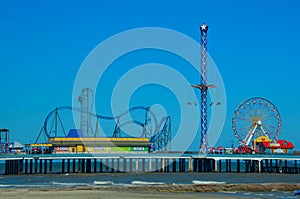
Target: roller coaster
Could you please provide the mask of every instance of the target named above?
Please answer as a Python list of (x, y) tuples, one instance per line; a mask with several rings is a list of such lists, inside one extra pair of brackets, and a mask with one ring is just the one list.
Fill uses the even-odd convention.
[[(37, 144), (38, 140), (42, 133), (48, 140), (59, 137), (62, 138), (67, 138), (68, 135), (64, 127), (63, 121), (60, 115), (62, 111), (74, 111), (83, 114), (87, 114), (95, 119), (96, 119), (96, 125), (92, 134), (86, 135), (80, 135), (79, 137), (86, 139), (87, 138), (94, 139), (100, 138), (99, 133), (99, 120), (108, 120), (113, 121), (115, 125), (111, 138), (128, 138), (128, 135), (122, 131), (122, 127), (129, 124), (134, 124), (141, 128), (139, 138), (147, 138), (150, 142), (149, 150), (153, 151), (166, 152), (171, 150), (171, 121), (170, 116), (166, 116), (162, 118), (159, 122), (155, 115), (151, 110), (151, 107), (135, 106), (120, 114), (115, 116), (104, 116), (96, 113), (86, 112), (79, 108), (70, 106), (60, 106), (52, 110), (46, 117), (44, 121), (42, 129), (39, 134), (35, 142)], [(127, 115), (129, 115), (137, 111), (144, 111), (144, 119), (141, 121), (132, 119), (128, 121), (123, 121), (122, 117), (123, 118)], [(62, 133), (59, 133), (59, 129), (61, 129)]]

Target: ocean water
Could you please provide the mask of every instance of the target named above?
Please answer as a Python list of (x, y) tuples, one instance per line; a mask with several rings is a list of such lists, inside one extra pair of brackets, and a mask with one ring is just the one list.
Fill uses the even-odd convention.
[[(92, 187), (107, 186), (151, 186), (167, 184), (219, 184), (234, 183), (238, 184), (257, 183), (300, 183), (300, 174), (279, 174), (233, 173), (108, 173), (78, 174), (69, 173), (65, 174), (45, 174), (17, 175), (0, 175), (0, 188), (41, 188), (45, 189), (60, 188)], [(273, 192), (252, 193), (248, 192), (229, 192), (207, 193), (200, 193), (206, 195), (215, 195), (236, 196), (248, 198), (299, 198), (293, 195), (293, 192), (283, 192), (274, 190)]]
[[(300, 174), (261, 173), (192, 173), (184, 172), (170, 173), (148, 172), (116, 173), (69, 173), (59, 174), (61, 171), (61, 163), (54, 161), (53, 164), (53, 174), (39, 174), (17, 175), (0, 175), (0, 189), (11, 188), (41, 188), (45, 189), (62, 188), (91, 187), (95, 187), (110, 186), (114, 187), (119, 186), (153, 186), (167, 184), (239, 184), (262, 183), (300, 183)], [(283, 192), (274, 190), (273, 192), (252, 193), (250, 192), (229, 192), (207, 193), (201, 193), (201, 195), (217, 195), (230, 197), (231, 196), (246, 198), (299, 198), (293, 195), (294, 192)], [(4, 170), (4, 163), (0, 164), (1, 174)], [(235, 170), (236, 165), (232, 163), (232, 169)], [(221, 170), (225, 171), (225, 167)], [(93, 163), (92, 165), (92, 172), (93, 170)], [(188, 167), (187, 162), (186, 167)]]

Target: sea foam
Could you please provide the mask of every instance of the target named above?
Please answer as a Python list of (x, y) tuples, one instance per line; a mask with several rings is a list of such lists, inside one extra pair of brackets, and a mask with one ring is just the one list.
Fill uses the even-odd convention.
[(132, 181), (131, 183), (134, 185), (162, 185), (166, 183), (160, 182), (153, 182), (139, 181)]
[(69, 183), (55, 182), (56, 181), (50, 183), (54, 185), (67, 186), (87, 186), (90, 184), (84, 183)]
[(113, 182), (111, 181), (94, 181), (93, 184), (96, 185), (113, 185)]
[(195, 184), (207, 185), (212, 184), (224, 184), (227, 182), (223, 182), (211, 181), (205, 181), (193, 180), (192, 183)]

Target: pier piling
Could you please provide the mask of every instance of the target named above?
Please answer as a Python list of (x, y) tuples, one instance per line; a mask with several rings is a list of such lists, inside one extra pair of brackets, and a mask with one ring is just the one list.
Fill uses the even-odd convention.
[[(287, 156), (280, 158), (276, 157), (252, 156), (254, 157), (244, 156), (234, 156), (230, 157), (222, 156), (211, 157), (175, 156), (130, 156), (126, 157), (122, 156), (86, 157), (66, 157), (56, 158), (35, 155), (37, 156), (16, 158), (14, 156), (2, 158), (3, 163), (4, 161), (3, 171), (0, 170), (0, 174), (4, 174), (8, 175), (15, 174), (35, 174), (68, 173), (85, 173), (132, 172), (213, 172), (225, 172), (229, 173), (233, 172), (258, 173), (266, 172), (271, 173), (300, 173), (300, 169), (298, 164), (299, 156)], [(55, 159), (55, 165), (53, 162)]]

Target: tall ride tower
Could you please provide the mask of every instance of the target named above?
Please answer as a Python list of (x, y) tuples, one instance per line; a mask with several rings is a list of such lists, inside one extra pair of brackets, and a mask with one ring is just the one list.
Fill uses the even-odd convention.
[(84, 137), (89, 137), (93, 135), (91, 120), (91, 116), (93, 101), (93, 92), (90, 88), (86, 88), (82, 90), (81, 94), (82, 95), (78, 97), (78, 100), (81, 104), (81, 118), (80, 127)]
[(191, 86), (193, 87), (201, 90), (201, 132), (200, 149), (200, 153), (207, 153), (208, 151), (208, 143), (207, 128), (208, 124), (207, 119), (207, 90), (215, 86), (211, 85), (207, 85), (207, 35), (208, 27), (205, 23), (200, 26), (201, 36), (201, 84)]

